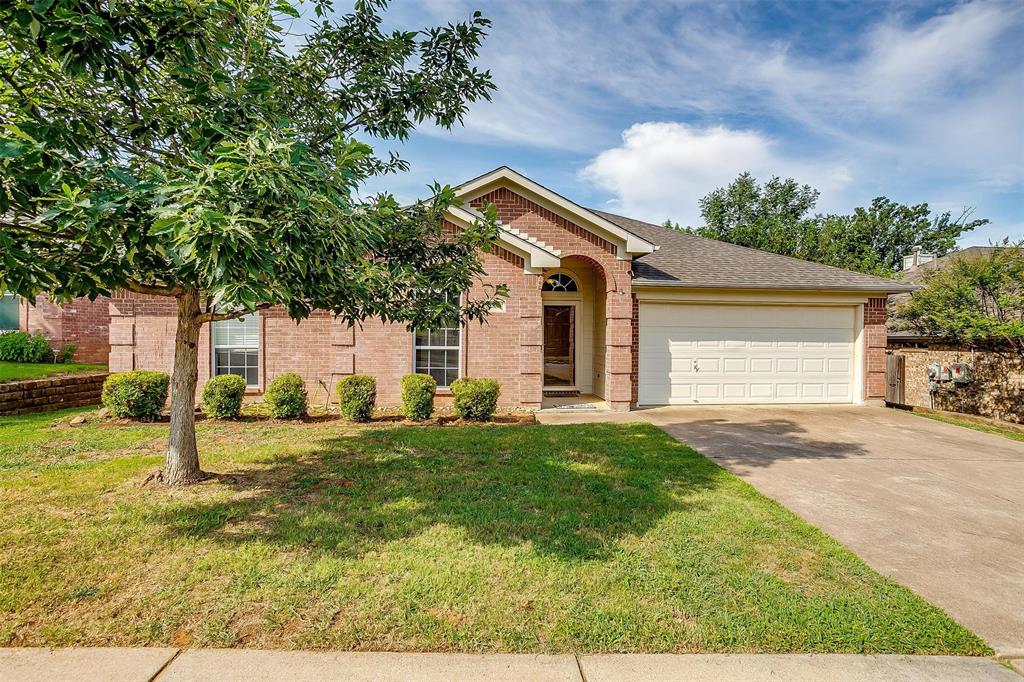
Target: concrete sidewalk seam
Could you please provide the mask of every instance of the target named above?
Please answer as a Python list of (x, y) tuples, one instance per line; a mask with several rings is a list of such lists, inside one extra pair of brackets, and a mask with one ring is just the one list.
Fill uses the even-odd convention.
[(179, 648), (174, 651), (172, 656), (164, 663), (150, 679), (149, 682), (156, 682), (168, 667), (176, 660), (183, 650)]

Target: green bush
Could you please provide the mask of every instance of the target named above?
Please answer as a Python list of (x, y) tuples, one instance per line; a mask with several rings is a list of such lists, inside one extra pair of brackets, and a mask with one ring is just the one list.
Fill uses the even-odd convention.
[(226, 374), (213, 377), (206, 383), (202, 395), (203, 409), (207, 416), (219, 419), (235, 419), (239, 417), (246, 387), (246, 382), (243, 377), (233, 374)]
[(110, 375), (104, 383), (101, 396), (102, 402), (112, 416), (119, 418), (129, 418), (150, 421), (157, 419), (167, 399), (170, 377), (166, 373), (155, 371), (136, 370)]
[(53, 361), (53, 354), (49, 344), (45, 337), (40, 333), (33, 335), (23, 331), (0, 334), (0, 361), (27, 363), (41, 363)]
[(60, 363), (70, 363), (73, 361), (74, 355), (77, 350), (77, 345), (73, 343), (69, 343), (64, 345), (61, 351), (60, 358)]
[(376, 381), (374, 377), (367, 375), (361, 375), (357, 374), (346, 377), (338, 382), (337, 387), (340, 414), (346, 419), (351, 421), (366, 422), (371, 418), (376, 397)]
[(428, 374), (410, 374), (403, 377), (401, 381), (401, 398), (403, 415), (408, 419), (417, 421), (429, 419), (433, 413), (434, 407), (433, 403), (437, 385), (436, 380)]
[(454, 398), (453, 403), (453, 408), (457, 415), (464, 419), (478, 421), (487, 421), (492, 417), (496, 409), (500, 388), (499, 382), (493, 379), (480, 379), (467, 377), (454, 380), (450, 387)]
[(264, 398), (270, 413), (274, 418), (283, 419), (292, 419), (304, 417), (307, 413), (308, 407), (308, 398), (305, 383), (299, 375), (294, 373), (285, 373), (275, 378), (269, 385)]

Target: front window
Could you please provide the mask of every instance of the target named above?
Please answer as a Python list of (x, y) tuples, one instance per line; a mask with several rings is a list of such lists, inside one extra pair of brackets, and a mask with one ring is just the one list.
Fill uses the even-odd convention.
[(8, 293), (4, 293), (0, 298), (0, 332), (5, 331), (17, 331), (20, 327), (19, 304), (20, 300), (18, 296)]
[(435, 379), (439, 387), (448, 387), (459, 377), (461, 340), (461, 328), (457, 325), (416, 331), (414, 342), (415, 373), (429, 374)]
[(212, 323), (213, 366), (213, 375), (234, 374), (244, 377), (249, 388), (256, 388), (259, 384), (259, 320), (258, 313), (252, 313), (236, 319), (217, 321)]

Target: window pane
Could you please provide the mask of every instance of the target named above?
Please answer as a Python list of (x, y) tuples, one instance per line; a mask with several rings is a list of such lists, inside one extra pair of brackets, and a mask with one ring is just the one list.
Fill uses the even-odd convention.
[(6, 331), (19, 329), (19, 298), (12, 294), (3, 294), (0, 298), (0, 330)]
[(258, 348), (258, 313), (253, 313), (237, 319), (213, 322), (213, 341), (215, 346), (226, 346), (248, 348)]

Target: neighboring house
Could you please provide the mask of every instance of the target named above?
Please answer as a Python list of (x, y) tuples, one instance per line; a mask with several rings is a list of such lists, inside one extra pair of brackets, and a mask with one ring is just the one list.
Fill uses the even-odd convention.
[(0, 299), (0, 331), (27, 331), (31, 333), (42, 333), (56, 351), (71, 343), (78, 346), (73, 358), (76, 362), (91, 363), (106, 363), (109, 355), (109, 299), (101, 297), (92, 302), (86, 297), (78, 298), (63, 306), (56, 305), (44, 296), (37, 297), (35, 306), (22, 298), (5, 292)]
[[(997, 342), (978, 343), (975, 348), (966, 348), (941, 337), (920, 333), (893, 313), (888, 318), (888, 338), (887, 401), (893, 404), (953, 411), (1020, 423), (1024, 423), (1024, 359), (1017, 356), (1006, 346)], [(923, 284), (927, 273), (943, 268), (959, 260), (989, 257), (998, 247), (972, 246), (940, 257), (915, 251), (904, 259), (902, 281), (916, 285)], [(970, 368), (970, 381), (965, 383), (949, 381), (930, 382), (928, 371), (930, 366), (949, 367), (955, 363), (966, 363)], [(896, 312), (910, 295), (905, 293), (891, 296), (889, 301), (890, 313)]]
[[(441, 396), (458, 376), (493, 377), (501, 382), (503, 404), (530, 409), (543, 407), (546, 396), (595, 395), (620, 411), (638, 405), (740, 403), (855, 403), (883, 399), (885, 387), (885, 303), (887, 294), (909, 290), (906, 284), (701, 238), (580, 206), (504, 166), (460, 186), (457, 191), (464, 204), (449, 211), (448, 220), (455, 229), (472, 223), (486, 203), (496, 204), (502, 225), (497, 246), (484, 256), (487, 274), (481, 285), (508, 284), (510, 295), (504, 309), (491, 313), (486, 324), (409, 333), (403, 326), (371, 320), (353, 328), (322, 311), (297, 325), (279, 308), (204, 327), (201, 338), (200, 386), (211, 375), (232, 372), (246, 377), (252, 393), (261, 393), (274, 376), (296, 371), (306, 379), (312, 401), (325, 401), (339, 376), (367, 373), (378, 378), (378, 404), (398, 404), (400, 376), (415, 371), (437, 377)], [(173, 300), (123, 293), (111, 300), (110, 365), (113, 372), (141, 368), (171, 371), (176, 311)]]

